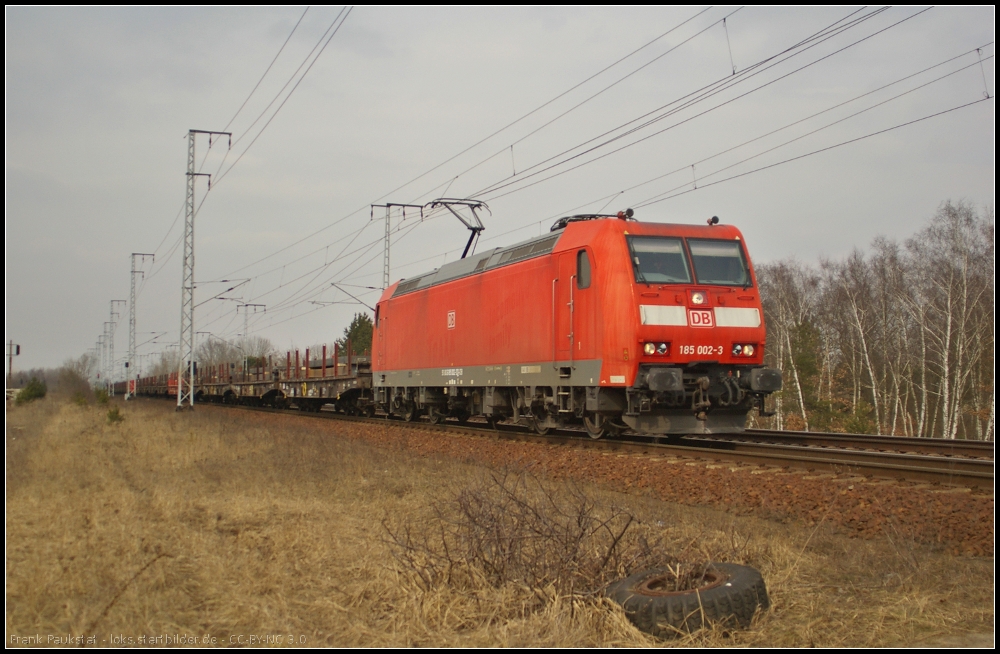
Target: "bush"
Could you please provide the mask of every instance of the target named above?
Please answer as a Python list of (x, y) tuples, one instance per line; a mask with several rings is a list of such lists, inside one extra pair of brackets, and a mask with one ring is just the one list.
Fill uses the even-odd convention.
[(47, 390), (45, 382), (33, 377), (28, 383), (17, 395), (15, 404), (20, 405), (38, 399), (45, 397)]
[(89, 405), (89, 402), (86, 395), (81, 391), (77, 391), (72, 397), (71, 401), (78, 406), (85, 407)]
[(125, 416), (121, 412), (117, 406), (112, 406), (107, 413), (107, 419), (109, 424), (113, 424), (118, 423), (124, 421)]
[(443, 585), (462, 587), (485, 585), (498, 587), (506, 585), (562, 595), (597, 595), (608, 582), (647, 567), (678, 562), (664, 553), (660, 542), (646, 540), (638, 518), (627, 508), (602, 504), (575, 487), (562, 492), (557, 485), (544, 482), (524, 471), (506, 471), (487, 475), (452, 498), (434, 504), (434, 519), (414, 520), (393, 524), (383, 521), (387, 542), (400, 568), (415, 573), (416, 580), (425, 591)]
[(104, 389), (96, 389), (95, 392), (95, 399), (98, 404), (105, 405), (109, 402), (109, 397), (108, 392)]

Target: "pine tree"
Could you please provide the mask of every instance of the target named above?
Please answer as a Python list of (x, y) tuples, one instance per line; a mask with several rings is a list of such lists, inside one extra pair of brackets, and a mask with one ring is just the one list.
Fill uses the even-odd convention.
[(345, 328), (343, 337), (336, 342), (342, 350), (346, 348), (348, 339), (351, 341), (351, 349), (354, 354), (369, 355), (371, 350), (373, 335), (373, 322), (367, 313), (359, 312), (354, 317), (349, 327)]

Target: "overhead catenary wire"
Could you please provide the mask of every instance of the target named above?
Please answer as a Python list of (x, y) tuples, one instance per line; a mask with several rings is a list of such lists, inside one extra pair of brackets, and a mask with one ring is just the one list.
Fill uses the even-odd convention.
[[(235, 140), (234, 144), (239, 142), (243, 137), (247, 135), (256, 123), (263, 117), (292, 81), (304, 65), (309, 61), (316, 49), (322, 44), (322, 48), (310, 64), (305, 73), (301, 76), (296, 84), (272, 115), (264, 126), (256, 135), (250, 145), (241, 153), (240, 158), (246, 153), (267, 127), (287, 101), (291, 96), (295, 89), (309, 71), (319, 56), (342, 25), (347, 15), (343, 15), (346, 7), (341, 9), (330, 25), (324, 32), (316, 44), (296, 70), (275, 97), (270, 102), (265, 109), (241, 135)], [(271, 69), (297, 29), (308, 11), (310, 7), (307, 7), (271, 62), (251, 92), (241, 106), (229, 121), (224, 130), (228, 128), (246, 105), (249, 100), (260, 85), (264, 78)], [(169, 255), (163, 258), (162, 262), (155, 272), (152, 272), (148, 277), (152, 277), (163, 268), (172, 256), (182, 240), (182, 236), (171, 249)], [(184, 205), (182, 205), (163, 240), (154, 252), (159, 252), (160, 248), (178, 222), (180, 216), (183, 212)], [(221, 177), (219, 172), (224, 164), (229, 151), (227, 149), (227, 153), (220, 164), (219, 168), (214, 175), (217, 185), (221, 178), (231, 170), (239, 160), (231, 165)], [(207, 191), (199, 204), (198, 210), (203, 205), (208, 194)], [(207, 158), (207, 152), (198, 170), (200, 173)], [(327, 37), (333, 27), (336, 26), (334, 33)], [(341, 25), (336, 25), (339, 19)], [(351, 10), (347, 10), (348, 15)], [(342, 15), (344, 20), (340, 20)]]
[[(927, 82), (848, 115), (774, 146), (707, 174), (702, 177), (703, 180), (735, 167), (815, 134), (836, 125), (922, 89), (977, 65), (977, 61)], [(668, 194), (687, 185), (684, 184), (642, 201), (645, 203), (654, 198)], [(773, 134), (781, 130), (775, 130), (767, 134), (747, 142), (752, 142)], [(723, 151), (728, 152), (745, 144)], [(815, 114), (803, 120), (807, 120), (820, 114)], [(707, 161), (716, 155), (714, 155), (701, 161)], [(992, 55), (986, 59), (993, 59)], [(796, 121), (793, 125), (803, 121)], [(840, 103), (838, 107), (845, 103)], [(644, 206), (640, 204), (636, 206)]]
[(667, 197), (636, 204), (634, 208), (640, 208), (661, 202), (695, 191), (743, 177), (799, 160), (892, 131), (937, 117), (993, 99), (993, 97), (980, 99), (952, 107), (948, 109), (931, 114), (858, 137), (847, 140), (797, 156), (741, 173), (719, 180), (702, 185), (699, 189), (688, 189), (674, 194)]
[(232, 124), (246, 106), (276, 62), (298, 28), (311, 7), (307, 6), (278, 51), (258, 81), (239, 108), (233, 116), (222, 129), (221, 131), (227, 131)]
[[(628, 192), (686, 170), (693, 165), (699, 165), (718, 157), (775, 134), (868, 96), (927, 72), (992, 45), (992, 41), (978, 48), (964, 52), (870, 90), (799, 119), (793, 121), (755, 137), (690, 163), (684, 164), (668, 172), (650, 178), (609, 195), (604, 195), (552, 216), (550, 220), (597, 203), (614, 198)], [(975, 64), (970, 64), (912, 89), (908, 93), (955, 74)], [(510, 232), (505, 232), (491, 237), (496, 238)]]
[[(598, 155), (587, 161), (534, 182), (518, 186), (516, 190), (522, 190), (567, 173), (643, 142), (710, 112), (743, 98), (748, 95), (808, 68), (886, 31), (929, 10), (928, 8), (894, 23), (874, 33), (857, 40), (839, 49), (742, 94), (736, 96), (697, 114), (656, 132), (638, 138), (634, 141), (608, 152)], [(571, 148), (530, 168), (533, 168), (564, 155), (568, 155), (562, 160), (527, 175), (522, 175), (520, 179), (503, 182), (481, 189), (469, 196), (476, 198), (494, 199), (510, 194), (490, 195), (489, 194), (520, 183), (530, 178), (556, 168), (613, 143), (678, 112), (681, 109), (693, 106), (694, 102), (689, 102), (663, 115), (655, 118), (575, 154), (568, 154), (577, 148)], [(747, 68), (736, 76), (725, 78), (722, 82), (723, 86), (705, 92), (705, 96), (697, 98), (696, 103), (713, 96), (733, 85), (751, 78), (786, 59), (743, 77), (740, 76), (754, 68)], [(819, 41), (793, 55), (800, 54), (824, 41)], [(738, 80), (728, 85), (724, 80)], [(600, 137), (586, 141), (588, 143)]]
[[(789, 51), (803, 44), (807, 44), (811, 41), (823, 35), (828, 31), (832, 29), (844, 29), (853, 26), (866, 19), (884, 10), (885, 9), (880, 9), (869, 13), (869, 14), (853, 21), (852, 21), (846, 25), (841, 25), (845, 20), (862, 10), (857, 10), (840, 19), (823, 29), (809, 37), (788, 48), (784, 51), (778, 53), (778, 55), (773, 55), (769, 58), (764, 60), (765, 62), (785, 52)], [(360, 209), (334, 222), (309, 236), (313, 236), (328, 228), (357, 213)], [(271, 253), (273, 254), (258, 260), (252, 264), (237, 269), (232, 273), (240, 272), (253, 265), (276, 255), (277, 253)], [(317, 250), (305, 255), (298, 257), (292, 261), (298, 261), (304, 259), (318, 251), (323, 249), (322, 247)], [(751, 70), (760, 65), (760, 62), (751, 66), (746, 70)], [(278, 253), (292, 246), (290, 245), (278, 251)], [(305, 239), (301, 239), (294, 244), (300, 243)], [(716, 20), (712, 25), (719, 23)], [(629, 122), (636, 122), (634, 120)]]
[[(272, 253), (234, 270), (229, 274), (235, 274), (280, 254), (337, 225), (369, 208), (370, 204), (383, 200), (477, 147), (531, 116), (556, 101), (645, 49), (712, 7), (708, 7), (680, 23), (581, 81), (490, 134), (403, 184), (387, 192), (374, 200), (348, 213), (319, 229), (279, 249)], [(458, 178), (452, 175), (449, 186)]]

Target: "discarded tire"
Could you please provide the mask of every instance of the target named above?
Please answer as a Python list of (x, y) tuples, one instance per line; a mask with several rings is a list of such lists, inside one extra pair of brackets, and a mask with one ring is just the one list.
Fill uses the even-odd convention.
[(710, 565), (702, 586), (695, 590), (679, 591), (665, 591), (673, 574), (666, 569), (654, 569), (635, 574), (611, 584), (605, 594), (623, 607), (628, 617), (640, 630), (662, 638), (670, 637), (695, 631), (712, 623), (728, 627), (748, 627), (759, 606), (762, 611), (770, 606), (762, 575), (755, 568), (729, 563), (715, 563)]

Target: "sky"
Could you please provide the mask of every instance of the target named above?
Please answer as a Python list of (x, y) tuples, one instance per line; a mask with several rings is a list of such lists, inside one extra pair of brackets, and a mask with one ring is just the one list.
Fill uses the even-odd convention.
[[(714, 215), (741, 229), (755, 265), (793, 258), (808, 264), (843, 256), (881, 236), (902, 241), (918, 232), (947, 199), (992, 208), (995, 194), (995, 8), (858, 7), (336, 8), (6, 8), (5, 340), (22, 345), (14, 368), (53, 367), (94, 349), (108, 322), (116, 321), (114, 348), (120, 366), (128, 351), (129, 306), (111, 302), (130, 298), (131, 253), (155, 254), (139, 261), (135, 313), (141, 365), (178, 341), (188, 131), (231, 131), (232, 138), (195, 137), (196, 169), (195, 193), (195, 326), (199, 339), (265, 335), (281, 350), (334, 342), (357, 312), (375, 304), (382, 286), (385, 209), (371, 204), (425, 204), (441, 196), (485, 201), (478, 252), (540, 235), (561, 215), (615, 212), (631, 206), (641, 221), (700, 223)], [(454, 217), (439, 210), (396, 209), (390, 214), (391, 281), (420, 274), (460, 257), (469, 233)]]

